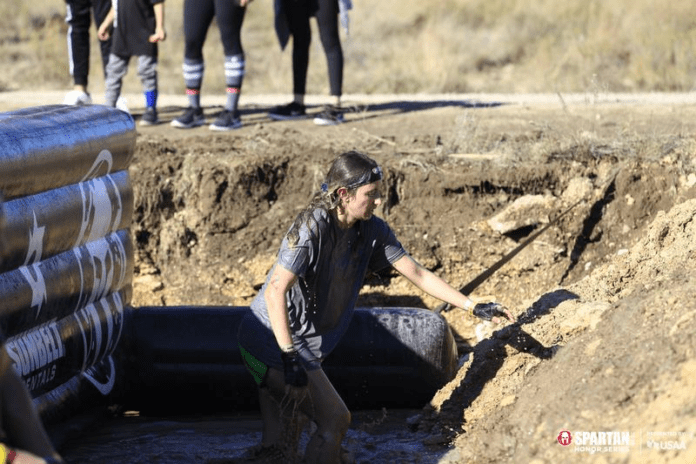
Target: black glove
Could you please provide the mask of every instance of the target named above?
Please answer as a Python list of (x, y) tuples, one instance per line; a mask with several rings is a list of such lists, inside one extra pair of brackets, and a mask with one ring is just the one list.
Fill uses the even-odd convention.
[(502, 305), (498, 303), (490, 302), (492, 303), (477, 303), (472, 312), (475, 316), (481, 319), (488, 321), (492, 320), (492, 318), (497, 316), (500, 317), (507, 318), (507, 316)]
[(300, 361), (300, 357), (296, 349), (288, 352), (281, 352), (281, 356), (284, 366), (284, 376), (285, 384), (297, 387), (303, 387), (308, 384), (308, 380), (306, 371)]

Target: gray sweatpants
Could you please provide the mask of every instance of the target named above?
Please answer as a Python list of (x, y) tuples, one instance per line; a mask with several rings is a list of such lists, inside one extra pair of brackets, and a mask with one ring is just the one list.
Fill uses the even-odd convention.
[[(106, 69), (105, 94), (106, 105), (114, 107), (121, 93), (122, 81), (128, 70), (128, 65), (131, 57), (122, 57), (111, 53), (108, 64)], [(157, 57), (142, 55), (138, 57), (138, 74), (141, 80), (143, 88), (143, 92), (157, 91)]]

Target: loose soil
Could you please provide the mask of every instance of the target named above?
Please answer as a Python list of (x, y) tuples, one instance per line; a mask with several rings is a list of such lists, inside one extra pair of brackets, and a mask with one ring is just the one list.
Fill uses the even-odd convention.
[[(474, 299), (501, 302), (518, 317), (518, 324), (490, 326), (455, 308), (444, 313), (458, 342), (463, 364), (455, 378), (441, 389), (424, 409), (396, 424), (425, 448), (439, 452), (422, 454), (385, 449), (359, 462), (557, 463), (562, 462), (692, 463), (696, 458), (696, 373), (694, 324), (696, 320), (696, 229), (695, 108), (685, 105), (596, 104), (556, 105), (473, 104), (464, 100), (412, 103), (395, 101), (376, 105), (355, 105), (345, 125), (319, 128), (310, 121), (271, 122), (264, 107), (244, 107), (242, 130), (217, 134), (205, 128), (183, 131), (163, 125), (138, 129), (137, 148), (131, 172), (137, 206), (132, 230), (137, 252), (133, 305), (248, 305), (259, 289), (289, 224), (321, 183), (330, 161), (341, 152), (357, 149), (375, 158), (385, 168), (385, 200), (379, 212), (415, 259), (458, 287), (466, 284), (567, 208), (574, 208), (473, 292)], [(367, 277), (358, 305), (438, 308), (440, 302), (422, 293), (392, 271)], [(182, 109), (169, 106), (160, 115), (167, 123)], [(565, 447), (556, 439), (563, 430), (571, 432), (573, 442)], [(159, 457), (148, 462), (190, 462)]]

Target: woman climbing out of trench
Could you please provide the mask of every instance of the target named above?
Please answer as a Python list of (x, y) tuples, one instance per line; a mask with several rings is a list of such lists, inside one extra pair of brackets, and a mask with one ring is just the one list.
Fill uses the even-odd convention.
[(339, 156), (333, 161), (321, 189), (297, 217), (284, 238), (275, 263), (239, 327), (238, 339), (245, 364), (258, 385), (263, 428), (261, 444), (249, 450), (245, 459), (236, 462), (292, 462), (298, 459), (297, 444), (303, 424), (299, 417), (306, 417), (316, 425), (304, 452), (304, 462), (311, 464), (330, 464), (350, 461), (349, 454), (340, 446), (352, 420), (350, 412), (322, 369), (322, 362), (336, 346), (348, 328), (366, 272), (391, 266), (424, 292), (457, 307), (472, 311), (475, 316), (498, 323), (504, 318), (514, 322), (512, 314), (499, 304), (478, 305), (437, 276), (420, 265), (406, 252), (386, 222), (373, 214), (381, 202), (382, 168), (373, 160), (360, 152), (350, 151)]

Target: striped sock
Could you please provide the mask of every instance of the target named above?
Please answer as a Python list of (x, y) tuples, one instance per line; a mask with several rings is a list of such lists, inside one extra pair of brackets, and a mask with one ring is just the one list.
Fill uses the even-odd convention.
[(188, 88), (186, 90), (189, 106), (193, 107), (194, 108), (199, 108), (200, 106), (200, 89)]

